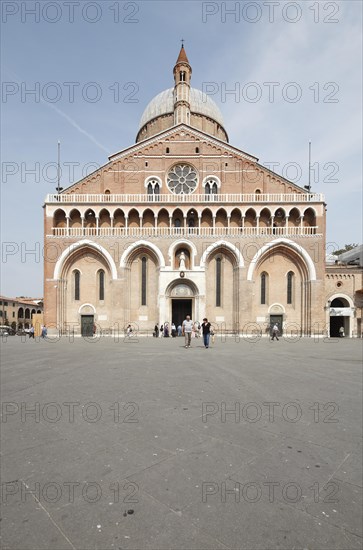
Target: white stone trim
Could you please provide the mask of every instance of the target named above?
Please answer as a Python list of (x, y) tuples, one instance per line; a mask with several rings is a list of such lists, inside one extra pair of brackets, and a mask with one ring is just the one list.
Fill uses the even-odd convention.
[[(158, 183), (160, 188), (162, 187), (162, 181), (160, 177), (158, 176), (152, 175), (145, 178), (144, 185), (144, 186), (147, 190), (149, 184), (151, 180), (157, 180)], [(153, 190), (155, 187), (155, 185), (153, 185)], [(162, 172), (164, 171), (159, 171)]]
[(141, 246), (151, 249), (156, 255), (159, 261), (160, 267), (165, 267), (165, 262), (164, 257), (160, 249), (156, 245), (149, 241), (141, 240), (133, 243), (126, 249), (122, 255), (120, 262), (120, 267), (125, 268), (127, 265), (127, 260), (132, 251), (136, 249)]
[(209, 175), (204, 178), (202, 183), (202, 187), (205, 188), (205, 186), (208, 180), (210, 179), (214, 180), (214, 181), (217, 185), (218, 189), (222, 188), (221, 187), (221, 183), (220, 178), (215, 175)]
[[(271, 304), (268, 309), (268, 314), (270, 315), (274, 315), (273, 311), (272, 313), (272, 309), (274, 306), (278, 306), (282, 310), (282, 314), (285, 314), (286, 312), (285, 307), (281, 304), (276, 302), (276, 303)], [(276, 313), (276, 315), (279, 315), (281, 313)]]
[(103, 255), (107, 262), (111, 271), (112, 279), (117, 280), (117, 270), (116, 265), (112, 257), (106, 249), (99, 244), (93, 241), (85, 239), (74, 243), (65, 249), (57, 261), (55, 266), (53, 278), (57, 281), (59, 279), (65, 262), (70, 256), (74, 252), (83, 246), (87, 246), (94, 249), (98, 252)]
[(202, 140), (222, 147), (227, 151), (244, 159), (250, 160), (253, 163), (258, 162), (257, 158), (241, 151), (235, 148), (228, 143), (193, 127), (182, 123), (175, 125), (170, 128), (139, 142), (127, 149), (109, 156), (109, 161), (112, 162), (136, 152), (146, 146), (155, 143), (172, 135), (177, 131), (184, 130)]
[(214, 243), (207, 247), (202, 256), (200, 262), (200, 266), (203, 267), (205, 266), (208, 256), (216, 249), (222, 246), (230, 250), (235, 254), (239, 267), (244, 267), (244, 262), (243, 257), (240, 251), (236, 246), (229, 242), (221, 240)]
[(88, 307), (87, 306), (92, 308), (93, 309), (93, 313), (96, 314), (96, 309), (92, 304), (88, 303), (85, 303), (81, 305), (78, 311), (79, 314), (82, 315), (81, 311), (84, 307)]
[[(347, 300), (349, 304), (349, 307), (354, 308), (355, 308), (353, 300), (347, 294), (341, 293), (336, 293), (334, 294), (327, 299), (331, 301), (332, 303), (334, 299), (339, 298), (337, 299), (342, 298)], [(334, 307), (333, 308), (334, 310)]]
[(315, 266), (311, 258), (305, 249), (293, 241), (285, 238), (280, 238), (269, 243), (265, 244), (262, 248), (258, 250), (251, 262), (248, 269), (247, 280), (252, 282), (255, 268), (257, 264), (260, 259), (268, 250), (281, 244), (283, 244), (291, 248), (296, 252), (304, 259), (309, 271), (309, 281), (316, 281), (316, 271)]
[(193, 268), (195, 265), (195, 259), (197, 255), (197, 249), (195, 244), (191, 241), (189, 241), (185, 239), (179, 239), (171, 244), (168, 250), (168, 256), (170, 260), (170, 265), (172, 265), (172, 261), (174, 254), (175, 248), (182, 245), (192, 249), (192, 253), (193, 257), (192, 264)]

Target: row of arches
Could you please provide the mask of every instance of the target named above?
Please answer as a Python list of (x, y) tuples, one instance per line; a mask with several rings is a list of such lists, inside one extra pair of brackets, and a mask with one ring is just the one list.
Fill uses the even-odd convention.
[(221, 208), (213, 211), (209, 208), (200, 209), (196, 208), (185, 209), (181, 208), (170, 209), (162, 208), (156, 211), (148, 208), (138, 210), (134, 208), (127, 209), (115, 208), (114, 210), (89, 208), (83, 211), (79, 209), (73, 209), (68, 212), (62, 209), (56, 209), (53, 218), (53, 228), (131, 228), (142, 227), (146, 228), (195, 227), (300, 227), (316, 227), (316, 211), (310, 207), (301, 210), (296, 207), (290, 209), (278, 207), (274, 209), (266, 208), (259, 209), (249, 208), (245, 210), (238, 208), (229, 209)]
[[(299, 257), (306, 267), (306, 275), (308, 280), (316, 280), (316, 272), (314, 263), (305, 249), (293, 241), (285, 238), (280, 238), (266, 244), (261, 248), (255, 247), (255, 253), (250, 262), (247, 275), (247, 280), (253, 280), (253, 274), (257, 266), (261, 263), (261, 258), (265, 258), (272, 264), (276, 264), (275, 251), (280, 248), (286, 250), (285, 254)], [(71, 245), (63, 251), (55, 266), (53, 279), (57, 280), (63, 276), (65, 267), (72, 258), (72, 262), (76, 256), (86, 259), (88, 252), (100, 260), (110, 273), (110, 277), (114, 280), (118, 278), (115, 261), (108, 251), (98, 243), (90, 240), (81, 240)], [(150, 241), (139, 240), (130, 245), (123, 253), (120, 259), (120, 267), (124, 268), (128, 266), (134, 255), (146, 251), (154, 257), (156, 265), (163, 268), (168, 265), (162, 252), (155, 244)], [(244, 257), (240, 248), (227, 241), (220, 240), (213, 243), (204, 250), (199, 262), (199, 267), (204, 267), (210, 256), (220, 249), (226, 250), (233, 256), (236, 267), (245, 267)], [(197, 251), (195, 244), (191, 241), (181, 239), (172, 243), (169, 248), (168, 255), (170, 259), (176, 258), (182, 250), (187, 250), (193, 260), (191, 266), (197, 267), (196, 257)]]
[(41, 310), (40, 309), (36, 309), (26, 308), (21, 307), (18, 309), (18, 313), (17, 315), (18, 319), (31, 319), (33, 314), (40, 314), (41, 312)]

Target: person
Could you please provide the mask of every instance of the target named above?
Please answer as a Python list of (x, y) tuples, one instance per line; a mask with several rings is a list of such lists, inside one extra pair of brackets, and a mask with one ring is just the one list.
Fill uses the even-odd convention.
[(41, 330), (41, 334), (42, 338), (45, 338), (47, 335), (47, 329), (45, 324), (44, 326), (42, 326)]
[(126, 332), (128, 337), (131, 338), (132, 334), (132, 328), (130, 323), (127, 327), (127, 328)]
[(160, 332), (159, 336), (162, 337), (164, 336), (164, 327), (162, 324), (160, 328)]
[(168, 323), (165, 323), (164, 326), (164, 337), (169, 337), (169, 327)]
[(185, 320), (183, 321), (182, 326), (182, 332), (185, 337), (185, 348), (190, 348), (191, 346), (191, 339), (193, 328), (194, 323), (191, 319), (190, 315), (187, 315)]
[(154, 328), (154, 335), (156, 338), (159, 337), (159, 330), (158, 323), (157, 323)]
[(178, 337), (182, 336), (182, 327), (180, 323), (177, 328)]
[(29, 332), (29, 338), (33, 338), (34, 340), (34, 333), (35, 331), (34, 326), (31, 326)]
[(177, 330), (174, 321), (172, 324), (172, 337), (175, 338), (177, 334)]
[(211, 323), (209, 323), (207, 318), (205, 318), (203, 319), (202, 328), (203, 340), (205, 348), (207, 349), (209, 348), (210, 332), (211, 334), (210, 328), (211, 330)]
[(276, 322), (273, 326), (272, 331), (272, 336), (271, 340), (273, 341), (276, 337), (277, 342), (279, 340), (278, 336), (279, 330), (278, 325)]
[(342, 325), (339, 329), (339, 335), (340, 337), (344, 337), (345, 335), (344, 328)]

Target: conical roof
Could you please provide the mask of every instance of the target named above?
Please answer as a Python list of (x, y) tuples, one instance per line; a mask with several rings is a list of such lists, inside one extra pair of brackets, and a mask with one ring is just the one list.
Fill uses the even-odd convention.
[(178, 58), (176, 62), (176, 64), (184, 62), (185, 63), (189, 64), (189, 61), (186, 54), (185, 50), (184, 45), (182, 45)]

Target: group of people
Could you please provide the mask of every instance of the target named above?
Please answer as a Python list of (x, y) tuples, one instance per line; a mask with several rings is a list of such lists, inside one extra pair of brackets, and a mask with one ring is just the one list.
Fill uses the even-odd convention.
[[(47, 329), (46, 325), (42, 325), (41, 328), (41, 337), (44, 338), (47, 336)], [(35, 329), (33, 325), (32, 325), (29, 330), (29, 339), (33, 338), (34, 340), (35, 336)]]
[(193, 337), (199, 338), (202, 334), (204, 346), (207, 350), (210, 345), (210, 338), (214, 339), (214, 335), (211, 324), (206, 317), (203, 319), (203, 323), (195, 322), (191, 319), (190, 315), (187, 315), (184, 321), (177, 328), (174, 322), (171, 325), (171, 330), (168, 323), (160, 326), (157, 323), (154, 328), (153, 337), (170, 337), (185, 336), (185, 348), (191, 348), (191, 341)]

